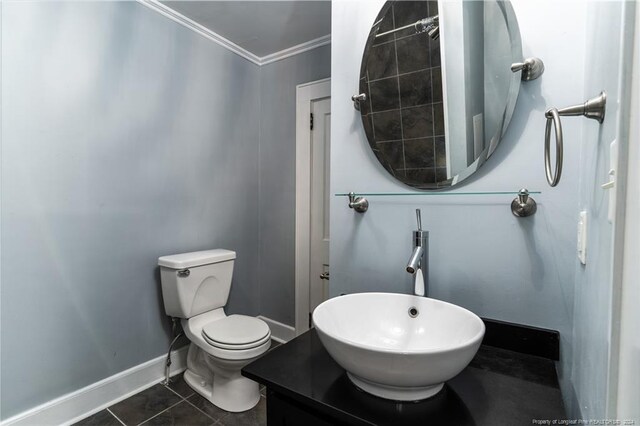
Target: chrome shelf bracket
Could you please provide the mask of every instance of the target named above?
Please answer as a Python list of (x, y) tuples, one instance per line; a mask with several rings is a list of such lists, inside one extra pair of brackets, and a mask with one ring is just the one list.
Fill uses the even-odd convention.
[(526, 188), (522, 188), (519, 192), (517, 197), (512, 201), (511, 206), (511, 210), (514, 216), (519, 217), (527, 217), (532, 215), (536, 213), (537, 209), (537, 204), (533, 198), (529, 196), (529, 192)]
[(369, 207), (369, 203), (367, 199), (363, 197), (359, 197), (355, 195), (355, 193), (351, 192), (348, 194), (349, 202), (348, 206), (354, 210), (359, 213), (363, 213), (367, 211)]

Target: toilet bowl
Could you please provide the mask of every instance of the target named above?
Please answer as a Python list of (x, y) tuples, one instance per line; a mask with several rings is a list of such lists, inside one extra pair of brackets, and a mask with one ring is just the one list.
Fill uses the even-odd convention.
[(224, 311), (230, 290), (235, 252), (218, 249), (160, 257), (158, 262), (160, 266), (163, 297), (167, 315), (182, 318), (181, 323), (190, 344), (184, 378), (188, 385), (205, 398), (221, 409), (232, 412), (239, 412), (251, 409), (260, 401), (259, 384), (242, 376), (241, 369), (267, 351), (271, 343), (271, 333), (267, 324), (258, 318), (242, 315), (227, 315)]

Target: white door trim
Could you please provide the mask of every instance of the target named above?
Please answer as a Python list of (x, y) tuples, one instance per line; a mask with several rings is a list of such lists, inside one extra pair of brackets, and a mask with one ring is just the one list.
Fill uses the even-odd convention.
[(295, 334), (299, 335), (308, 330), (309, 294), (310, 231), (310, 200), (311, 170), (310, 166), (311, 154), (309, 141), (311, 136), (309, 122), (311, 110), (311, 100), (326, 98), (331, 96), (331, 89), (330, 78), (324, 79), (296, 86), (296, 203), (295, 226)]
[(637, 403), (640, 392), (637, 382), (637, 368), (640, 356), (637, 350), (640, 342), (637, 332), (640, 320), (636, 305), (640, 291), (638, 276), (640, 269), (637, 260), (640, 256), (640, 219), (638, 212), (640, 205), (638, 198), (640, 183), (640, 173), (637, 168), (640, 163), (640, 124), (634, 119), (640, 112), (640, 9), (639, 5), (625, 4), (623, 18), (627, 27), (633, 27), (628, 21), (635, 21), (635, 31), (633, 41), (626, 37), (626, 41), (630, 46), (623, 50), (620, 84), (620, 114), (623, 118), (618, 122), (618, 138), (619, 152), (615, 187), (610, 191), (616, 191), (615, 226), (613, 254), (613, 295), (610, 344), (609, 375), (606, 418), (631, 419), (640, 417), (640, 410)]

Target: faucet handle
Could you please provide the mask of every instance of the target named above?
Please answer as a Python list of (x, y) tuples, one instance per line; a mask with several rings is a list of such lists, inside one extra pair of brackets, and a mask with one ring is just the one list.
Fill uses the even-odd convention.
[(418, 230), (421, 231), (422, 231), (421, 216), (421, 211), (420, 209), (416, 209), (416, 215)]

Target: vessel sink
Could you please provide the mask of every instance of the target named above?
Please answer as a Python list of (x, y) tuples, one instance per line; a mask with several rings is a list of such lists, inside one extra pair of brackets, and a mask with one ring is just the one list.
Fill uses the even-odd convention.
[(461, 307), (445, 302), (429, 298), (410, 295), (386, 293), (359, 293), (332, 298), (319, 305), (313, 313), (313, 322), (322, 343), (334, 360), (345, 369), (350, 380), (359, 388), (366, 392), (387, 399), (402, 401), (414, 401), (428, 398), (438, 393), (446, 381), (460, 373), (474, 357), (481, 343), (485, 330), (484, 322), (475, 314)]

